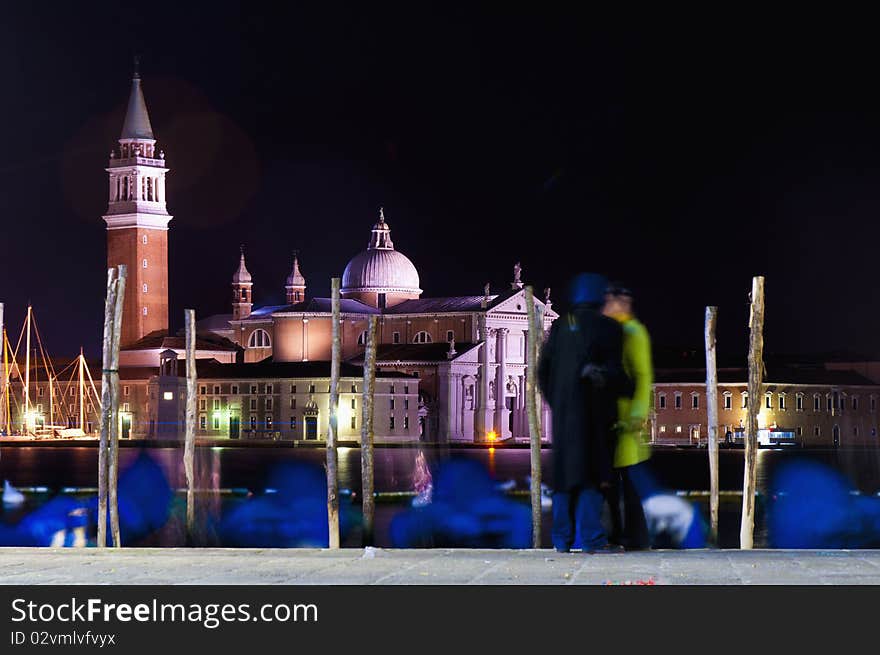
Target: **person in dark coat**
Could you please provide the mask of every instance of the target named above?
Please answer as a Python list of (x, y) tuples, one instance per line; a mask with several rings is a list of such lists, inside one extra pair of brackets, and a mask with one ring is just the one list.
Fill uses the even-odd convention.
[(611, 484), (613, 456), (616, 443), (617, 399), (632, 392), (632, 385), (622, 367), (622, 329), (619, 323), (601, 313), (607, 282), (603, 276), (585, 272), (574, 278), (570, 287), (571, 311), (555, 321), (540, 356), (538, 371), (540, 389), (552, 410), (552, 429), (554, 482), (552, 539), (554, 547), (562, 553), (573, 549), (594, 552), (613, 551), (601, 522), (604, 498), (602, 492)]

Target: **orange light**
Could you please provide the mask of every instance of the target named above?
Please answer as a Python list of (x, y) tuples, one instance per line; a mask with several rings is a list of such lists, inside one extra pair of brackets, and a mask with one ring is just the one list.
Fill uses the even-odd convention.
[(493, 431), (490, 431), (487, 435), (487, 440), (490, 441), (495, 441), (497, 438), (497, 433)]

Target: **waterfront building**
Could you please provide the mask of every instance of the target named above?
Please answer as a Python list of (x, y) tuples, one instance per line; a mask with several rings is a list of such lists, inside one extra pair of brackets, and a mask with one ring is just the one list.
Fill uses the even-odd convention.
[[(518, 263), (509, 289), (494, 294), (486, 284), (482, 294), (440, 298), (423, 298), (419, 274), (413, 262), (395, 247), (381, 208), (366, 248), (351, 259), (341, 276), (342, 359), (350, 373), (363, 363), (368, 317), (378, 316), (378, 375), (383, 379), (410, 378), (403, 395), (377, 403), (376, 438), (442, 441), (490, 441), (528, 438), (525, 398), (527, 322), (524, 287)], [(184, 356), (182, 336), (168, 334), (168, 290), (167, 253), (170, 216), (166, 208), (164, 152), (158, 152), (139, 77), (136, 71), (118, 148), (111, 152), (109, 196), (107, 215), (108, 265), (128, 264), (129, 276), (125, 297), (120, 365), (131, 382), (151, 385), (144, 408), (127, 410), (133, 435), (156, 436), (176, 421), (174, 412), (159, 412), (165, 393), (179, 401), (179, 383), (169, 374), (157, 374), (170, 360), (171, 352)], [(329, 365), (332, 333), (330, 298), (307, 297), (307, 282), (296, 254), (284, 285), (286, 305), (265, 307), (254, 303), (252, 278), (243, 248), (231, 279), (231, 311), (199, 320), (196, 352), (200, 370), (211, 372), (208, 385), (271, 388), (323, 386), (310, 364)], [(258, 414), (249, 412), (255, 398), (230, 393), (220, 399), (219, 429), (212, 409), (199, 415), (200, 434), (252, 436), (281, 434), (284, 439), (322, 433), (328, 411), (320, 409), (319, 396), (305, 403), (318, 403), (317, 422), (278, 411), (267, 412), (257, 398)], [(555, 318), (548, 291), (534, 303), (543, 316), (542, 338)], [(549, 439), (549, 413), (543, 407), (544, 437)], [(407, 407), (399, 417), (390, 410), (401, 401)], [(281, 397), (270, 400), (275, 409), (292, 399)]]
[[(748, 419), (748, 407), (753, 401), (760, 404), (758, 419), (760, 443), (766, 445), (789, 445), (815, 447), (878, 446), (880, 384), (854, 371), (834, 369), (830, 363), (823, 365), (788, 367), (768, 366), (761, 398), (749, 399), (746, 369), (725, 368), (718, 371), (719, 443), (741, 444)], [(707, 445), (708, 435), (705, 369), (661, 369), (656, 372), (651, 433), (654, 444), (675, 445)]]

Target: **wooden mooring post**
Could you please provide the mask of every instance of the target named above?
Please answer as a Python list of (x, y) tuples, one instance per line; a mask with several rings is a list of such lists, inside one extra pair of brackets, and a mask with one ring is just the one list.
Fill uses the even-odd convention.
[(127, 269), (125, 265), (121, 265), (116, 269), (108, 269), (102, 352), (101, 425), (98, 458), (98, 488), (97, 547), (102, 548), (107, 546), (108, 503), (110, 507), (111, 531), (116, 548), (121, 546), (119, 531), (117, 488), (118, 466), (118, 390), (119, 384), (118, 367), (124, 294)]
[(188, 545), (195, 545), (195, 472), (194, 468), (195, 436), (197, 398), (197, 376), (195, 358), (196, 325), (194, 309), (185, 309), (185, 338), (186, 390), (184, 452), (183, 459), (187, 486), (186, 515), (186, 539)]
[(361, 445), (363, 536), (363, 546), (372, 546), (374, 539), (374, 514), (375, 510), (374, 487), (374, 427), (373, 423), (374, 409), (375, 374), (378, 331), (378, 318), (374, 316), (369, 316), (368, 323), (366, 346), (364, 357), (362, 400)]
[(710, 480), (710, 541), (717, 546), (719, 506), (719, 463), (718, 440), (718, 390), (716, 344), (717, 307), (708, 306), (705, 313), (706, 382), (708, 426), (708, 449)]
[(537, 549), (542, 546), (541, 523), (542, 518), (541, 501), (542, 492), (541, 485), (541, 435), (537, 388), (537, 364), (540, 344), (543, 340), (543, 317), (535, 304), (532, 286), (525, 286), (525, 301), (527, 309), (528, 327), (526, 401), (530, 437), (531, 499), (533, 547)]
[(109, 449), (108, 485), (110, 520), (114, 547), (121, 547), (121, 536), (119, 523), (118, 490), (119, 442), (120, 421), (119, 412), (119, 358), (124, 299), (127, 275), (127, 265), (119, 265), (116, 283), (115, 304), (113, 322), (113, 340), (111, 352), (111, 371), (110, 378), (112, 398)]
[(332, 343), (329, 400), (330, 405), (329, 414), (329, 426), (326, 447), (327, 501), (329, 536), (329, 548), (334, 549), (340, 548), (338, 478), (338, 454), (337, 450), (338, 434), (339, 399), (339, 384), (341, 353), (341, 337), (340, 278), (331, 278), (331, 289)]
[(748, 387), (748, 424), (745, 439), (745, 456), (740, 543), (740, 549), (753, 549), (758, 439), (758, 416), (761, 405), (763, 385), (763, 330), (765, 306), (764, 301), (764, 276), (755, 276), (752, 283), (750, 319), (750, 339), (748, 361), (749, 370)]

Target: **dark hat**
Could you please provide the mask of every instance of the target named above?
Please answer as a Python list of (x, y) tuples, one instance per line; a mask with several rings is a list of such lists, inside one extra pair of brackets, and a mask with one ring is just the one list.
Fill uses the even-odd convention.
[(569, 296), (569, 300), (574, 305), (603, 303), (604, 297), (608, 283), (607, 279), (602, 275), (594, 273), (582, 273), (575, 276), (570, 283)]
[(612, 281), (608, 286), (606, 290), (607, 294), (615, 296), (624, 296), (633, 297), (633, 293), (630, 288), (620, 281)]

